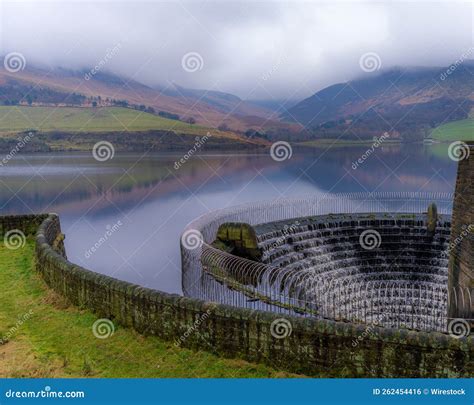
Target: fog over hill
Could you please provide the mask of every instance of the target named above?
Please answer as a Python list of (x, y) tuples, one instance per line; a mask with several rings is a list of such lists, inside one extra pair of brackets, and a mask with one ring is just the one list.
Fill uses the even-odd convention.
[(467, 52), (472, 52), (472, 4), (468, 2), (405, 2), (393, 1), (361, 2), (357, 1), (343, 2), (292, 2), (276, 1), (254, 2), (223, 2), (99, 1), (93, 2), (28, 0), (19, 2), (4, 0), (0, 3), (0, 55), (19, 51), (25, 58), (27, 64), (42, 64), (45, 68), (62, 67), (88, 70), (97, 65), (104, 71), (110, 71), (153, 87), (168, 89), (176, 83), (185, 88), (204, 89), (234, 94), (243, 99), (273, 100), (306, 98), (327, 86), (373, 74), (363, 67), (363, 55), (375, 56), (376, 69), (397, 66), (448, 66)]
[(281, 122), (278, 117), (279, 113), (269, 108), (243, 100), (234, 95), (209, 89), (203, 90), (190, 89), (174, 85), (167, 87), (151, 87), (130, 78), (100, 71), (92, 75), (87, 70), (78, 71), (61, 68), (40, 68), (29, 63), (24, 68), (17, 71), (0, 66), (0, 105), (62, 106), (91, 107), (124, 106), (154, 113), (165, 117), (198, 124), (208, 127), (231, 129), (237, 131), (246, 131), (250, 129), (271, 128), (284, 131), (293, 128), (300, 128), (299, 124)]
[(308, 138), (346, 138), (350, 139), (365, 138), (380, 135), (387, 131), (397, 138), (409, 140), (420, 139), (429, 135), (433, 128), (447, 122), (468, 118), (474, 105), (474, 61), (468, 60), (458, 64), (442, 68), (399, 68), (388, 70), (370, 77), (332, 85), (302, 101), (282, 114), (282, 119), (301, 123), (308, 128)]

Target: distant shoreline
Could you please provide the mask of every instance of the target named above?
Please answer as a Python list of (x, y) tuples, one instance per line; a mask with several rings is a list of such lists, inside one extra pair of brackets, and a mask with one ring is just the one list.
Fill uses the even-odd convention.
[[(372, 145), (375, 141), (371, 139), (354, 141), (352, 140), (328, 139), (320, 139), (322, 140), (307, 141), (298, 143), (299, 146), (314, 148), (332, 146), (337, 147), (362, 146)], [(401, 141), (388, 140), (383, 142), (383, 145), (387, 144), (388, 145), (399, 145), (409, 143)], [(413, 143), (415, 142), (408, 142)]]
[(0, 153), (9, 153), (13, 150), (20, 149), (19, 152), (24, 153), (47, 152), (70, 152), (91, 151), (98, 142), (107, 142), (113, 145), (116, 152), (175, 151), (184, 152), (194, 149), (201, 149), (205, 151), (245, 151), (262, 150), (269, 146), (262, 142), (261, 143), (242, 140), (237, 138), (232, 138), (209, 135), (186, 134), (172, 131), (158, 130), (126, 132), (121, 131), (99, 132), (66, 132), (62, 131), (52, 132), (28, 132), (0, 134)]
[[(29, 138), (27, 133), (7, 134), (0, 133), (0, 154), (8, 154), (15, 149), (19, 149), (18, 153), (24, 154), (37, 153), (90, 152), (98, 142), (108, 142), (112, 144), (116, 152), (124, 153), (163, 152), (169, 153), (176, 152), (182, 153), (194, 149), (198, 149), (204, 153), (234, 153), (239, 154), (243, 153), (260, 154), (270, 150), (272, 142), (256, 144), (235, 139), (221, 138), (208, 139), (187, 134), (176, 134), (168, 131), (149, 131), (126, 133), (114, 132), (82, 133), (57, 132), (32, 134)], [(305, 142), (289, 142), (294, 152), (326, 148), (367, 147), (373, 144), (374, 140), (358, 141), (325, 139)], [(386, 140), (379, 146), (428, 145), (448, 144), (452, 141), (442, 141), (436, 140), (432, 142), (415, 141), (411, 142)]]
[[(300, 146), (314, 148), (331, 146), (335, 147), (364, 146), (371, 145), (375, 142), (372, 140), (361, 141), (339, 140), (320, 140), (322, 141), (317, 140), (315, 141), (311, 141), (296, 143)], [(442, 140), (434, 139), (430, 142), (426, 142), (425, 140), (409, 141), (385, 141), (379, 146), (408, 145), (428, 145), (449, 144), (453, 142), (453, 140)]]

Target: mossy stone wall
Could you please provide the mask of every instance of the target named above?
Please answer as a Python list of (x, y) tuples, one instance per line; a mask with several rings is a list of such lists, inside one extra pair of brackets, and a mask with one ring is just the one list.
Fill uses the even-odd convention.
[(392, 330), (370, 326), (298, 317), (284, 316), (280, 314), (232, 307), (171, 294), (138, 286), (90, 271), (67, 261), (61, 249), (53, 249), (51, 245), (61, 233), (60, 222), (57, 214), (44, 217), (0, 217), (1, 229), (5, 230), (12, 225), (32, 230), (42, 218), (36, 237), (36, 267), (48, 286), (64, 296), (77, 306), (94, 311), (98, 316), (108, 318), (122, 325), (131, 327), (146, 335), (155, 335), (174, 342), (178, 346), (206, 350), (226, 357), (237, 357), (256, 362), (262, 362), (279, 369), (315, 376), (350, 377), (469, 377), (474, 375), (474, 340), (473, 336), (457, 339), (438, 333), (425, 333), (403, 330)]
[[(450, 299), (449, 316), (453, 318), (459, 318), (470, 319), (471, 326), (474, 327), (474, 218), (474, 142), (469, 143), (470, 153), (466, 158), (459, 161), (453, 210), (451, 234), (449, 270), (449, 282)], [(458, 291), (463, 293), (453, 293)]]

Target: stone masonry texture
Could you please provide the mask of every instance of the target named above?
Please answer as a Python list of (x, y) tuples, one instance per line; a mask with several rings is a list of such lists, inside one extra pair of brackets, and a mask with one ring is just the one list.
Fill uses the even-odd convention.
[(471, 320), (471, 328), (474, 315), (474, 142), (469, 143), (470, 152), (469, 157), (459, 161), (453, 210), (451, 234), (451, 242), (448, 285), (450, 293), (449, 298), (449, 308), (448, 313), (450, 318), (462, 318)]
[(49, 215), (0, 217), (0, 237), (10, 229), (20, 229), (27, 235), (36, 235), (36, 268), (48, 286), (65, 297), (76, 306), (92, 310), (97, 316), (107, 318), (126, 327), (130, 327), (145, 335), (153, 335), (175, 342), (184, 347), (209, 351), (225, 357), (236, 357), (255, 362), (262, 362), (276, 368), (313, 376), (344, 377), (472, 377), (474, 373), (474, 336), (457, 339), (448, 335), (434, 332), (430, 333), (374, 327), (367, 333), (367, 325), (285, 316), (291, 327), (291, 332), (284, 339), (272, 336), (272, 326), (281, 321), (281, 314), (231, 307), (145, 288), (90, 271), (68, 261), (65, 256), (59, 218), (56, 214)]

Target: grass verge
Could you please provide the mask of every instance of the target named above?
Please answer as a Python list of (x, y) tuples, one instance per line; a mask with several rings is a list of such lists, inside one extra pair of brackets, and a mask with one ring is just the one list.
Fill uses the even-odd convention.
[(145, 337), (130, 329), (117, 326), (113, 335), (106, 339), (97, 339), (92, 332), (92, 325), (98, 319), (93, 313), (71, 306), (60, 296), (48, 289), (40, 277), (34, 270), (34, 240), (28, 239), (24, 247), (17, 250), (9, 250), (0, 242), (0, 283), (2, 287), (0, 305), (0, 377), (58, 378), (63, 377), (107, 377), (111, 378), (130, 377), (144, 378), (155, 377), (291, 377), (291, 374), (277, 371), (267, 366), (249, 363), (242, 360), (224, 359), (206, 352), (197, 352), (175, 347), (173, 343), (163, 341), (155, 337)]

